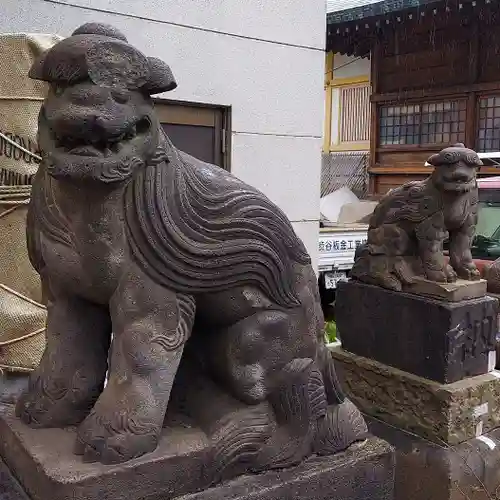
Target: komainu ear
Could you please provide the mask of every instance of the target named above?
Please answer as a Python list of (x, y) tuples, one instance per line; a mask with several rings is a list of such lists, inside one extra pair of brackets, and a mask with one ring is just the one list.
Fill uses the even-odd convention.
[(439, 153), (437, 153), (432, 155), (428, 158), (428, 159), (425, 165), (427, 166), (431, 166), (435, 167), (439, 166), (443, 164), (442, 157)]
[(475, 154), (468, 154), (465, 159), (466, 163), (472, 167), (474, 167), (478, 168), (484, 165), (482, 161), (477, 154), (473, 153)]
[(173, 90), (177, 87), (177, 84), (170, 68), (166, 63), (159, 59), (154, 57), (148, 57), (149, 69), (149, 79), (141, 89), (150, 95), (153, 95)]
[(72, 83), (86, 78), (87, 74), (86, 53), (90, 45), (89, 39), (82, 39), (81, 35), (64, 39), (42, 54), (35, 60), (28, 74), (31, 79), (40, 80), (52, 83)]

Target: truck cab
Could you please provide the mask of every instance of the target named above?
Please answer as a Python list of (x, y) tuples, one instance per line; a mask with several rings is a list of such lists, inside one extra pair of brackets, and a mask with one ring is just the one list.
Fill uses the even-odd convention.
[[(500, 176), (480, 178), (477, 180), (479, 197), (478, 208), (478, 222), (476, 228), (476, 232), (472, 243), (471, 252), (475, 262), (482, 274), (491, 263), (500, 257)], [(478, 154), (485, 165), (500, 167), (500, 152), (490, 152)]]
[(472, 255), (479, 268), (483, 268), (488, 265), (493, 261), (500, 257), (500, 176), (478, 179), (479, 196), (478, 221), (476, 228), (476, 232), (471, 249)]

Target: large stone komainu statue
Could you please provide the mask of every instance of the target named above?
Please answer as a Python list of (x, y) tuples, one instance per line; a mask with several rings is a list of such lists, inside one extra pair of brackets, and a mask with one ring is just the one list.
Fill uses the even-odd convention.
[(366, 426), (358, 411), (342, 394), (323, 337), (324, 324), (315, 275), (307, 252), (284, 214), (261, 193), (221, 169), (178, 151), (161, 130), (150, 96), (177, 87), (169, 67), (159, 59), (147, 57), (127, 43), (126, 38), (114, 28), (96, 23), (83, 26), (45, 53), (33, 66), (29, 76), (49, 82), (51, 89), (39, 115), (39, 141), (44, 159), (34, 182), (28, 221), (28, 243), (31, 262), (41, 275), (48, 308), (47, 349), (15, 411), (24, 422), (39, 427), (79, 426), (76, 450), (85, 460), (120, 463), (156, 449), (163, 423), (188, 419), (205, 431), (215, 451), (212, 457), (221, 478), (239, 472), (294, 465), (313, 453), (333, 454), (366, 437)]

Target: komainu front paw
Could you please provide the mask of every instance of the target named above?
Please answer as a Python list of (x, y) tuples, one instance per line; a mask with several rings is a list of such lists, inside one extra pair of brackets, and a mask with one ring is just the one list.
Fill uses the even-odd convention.
[(49, 381), (39, 376), (31, 381), (29, 389), (21, 395), (16, 404), (16, 414), (23, 422), (32, 427), (62, 427), (78, 424), (87, 416), (98, 394), (83, 393), (75, 388), (70, 390), (65, 382)]
[(457, 266), (456, 271), (459, 277), (466, 280), (472, 281), (476, 281), (481, 279), (481, 275), (475, 264), (472, 261), (464, 263), (459, 266)]
[(444, 283), (448, 282), (448, 276), (445, 270), (439, 270), (427, 269), (425, 272), (426, 277), (428, 280), (440, 283)]
[(449, 265), (446, 265), (444, 270), (446, 275), (447, 281), (451, 283), (454, 283), (457, 279), (457, 274), (453, 268)]
[(122, 410), (117, 409), (112, 413), (107, 415), (95, 408), (81, 425), (78, 431), (75, 453), (83, 456), (84, 462), (100, 462), (104, 464), (112, 464), (121, 463), (140, 456), (155, 450), (158, 443), (161, 427), (155, 423), (142, 421)]

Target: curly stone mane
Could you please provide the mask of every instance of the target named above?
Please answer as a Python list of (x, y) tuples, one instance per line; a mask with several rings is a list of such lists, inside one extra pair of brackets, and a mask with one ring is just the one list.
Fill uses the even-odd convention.
[(293, 264), (310, 264), (310, 258), (285, 215), (263, 194), (218, 167), (205, 163), (175, 149), (166, 136), (162, 144), (148, 165), (138, 170), (126, 191), (126, 226), (133, 255), (143, 269), (157, 282), (176, 291), (198, 294), (221, 291), (246, 284), (258, 286), (278, 305), (291, 308), (300, 302), (292, 290)]

